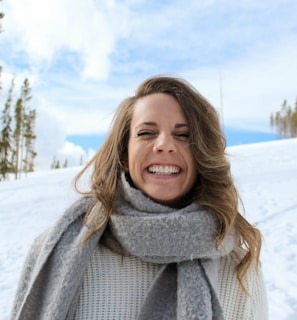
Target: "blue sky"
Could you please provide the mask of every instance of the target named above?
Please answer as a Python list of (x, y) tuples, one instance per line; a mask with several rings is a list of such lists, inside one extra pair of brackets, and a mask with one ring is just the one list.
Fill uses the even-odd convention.
[(97, 144), (87, 146), (91, 139), (102, 138), (108, 129), (114, 110), (125, 97), (131, 95), (142, 80), (154, 74), (169, 74), (183, 77), (192, 83), (219, 111), (230, 141), (241, 132), (252, 131), (251, 136), (271, 134), (268, 122), (270, 113), (278, 110), (285, 98), (292, 106), (296, 101), (297, 47), (297, 2), (293, 0), (236, 1), (226, 0), (153, 1), (131, 0), (90, 0), (86, 1), (76, 0), (4, 0), (1, 4), (5, 17), (2, 24), (4, 30), (0, 38), (0, 64), (3, 68), (2, 81), (4, 88), (1, 99), (5, 100), (5, 93), (13, 76), (19, 86), (25, 77), (29, 78), (32, 88), (32, 104), (38, 111), (37, 134), (38, 164), (48, 166), (54, 155), (62, 161), (66, 156), (70, 163), (78, 162), (82, 153), (86, 160), (93, 154)]

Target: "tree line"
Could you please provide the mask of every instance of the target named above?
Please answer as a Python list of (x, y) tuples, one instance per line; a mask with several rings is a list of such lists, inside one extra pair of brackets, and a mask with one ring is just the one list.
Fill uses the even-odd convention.
[(297, 136), (297, 98), (295, 104), (294, 108), (293, 108), (289, 105), (285, 99), (283, 103), (282, 104), (280, 110), (274, 113), (271, 113), (270, 118), (270, 123), (271, 127), (276, 128), (277, 135), (281, 138), (292, 138)]
[[(62, 166), (60, 160), (57, 160), (55, 155), (51, 164), (50, 168), (53, 169), (68, 168), (68, 161), (67, 157), (64, 161), (63, 165)], [(79, 165), (82, 166), (84, 163), (84, 158), (82, 154), (80, 157)]]
[(35, 146), (36, 136), (35, 132), (36, 120), (36, 110), (30, 107), (31, 93), (31, 87), (28, 79), (25, 79), (21, 88), (20, 94), (15, 103), (13, 98), (15, 85), (13, 79), (10, 86), (5, 104), (0, 119), (0, 126), (1, 130), (0, 137), (0, 181), (8, 180), (10, 174), (14, 174), (15, 178), (17, 179), (21, 178), (22, 173), (34, 172), (34, 160), (37, 154), (35, 150)]
[[(10, 174), (14, 174), (15, 178), (17, 179), (21, 177), (22, 172), (26, 173), (34, 171), (34, 160), (37, 154), (35, 150), (35, 144), (36, 136), (35, 132), (36, 118), (36, 110), (30, 106), (31, 94), (31, 87), (28, 79), (24, 80), (19, 97), (15, 102), (14, 97), (15, 82), (14, 78), (11, 82), (0, 118), (0, 181), (8, 180)], [(0, 65), (0, 97), (2, 94), (2, 84), (1, 80), (2, 72), (2, 68)], [(0, 12), (0, 34), (2, 31), (1, 19), (2, 21), (4, 14)]]

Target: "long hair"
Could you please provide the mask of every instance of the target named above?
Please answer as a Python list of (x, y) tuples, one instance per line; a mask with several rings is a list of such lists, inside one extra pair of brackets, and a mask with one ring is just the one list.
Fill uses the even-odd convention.
[(107, 138), (102, 146), (82, 171), (75, 178), (76, 190), (78, 181), (87, 170), (92, 168), (91, 181), (91, 190), (85, 193), (92, 195), (101, 205), (101, 210), (104, 214), (104, 220), (97, 224), (88, 221), (88, 214), (85, 218), (85, 222), (90, 228), (88, 239), (107, 222), (112, 212), (120, 173), (127, 168), (129, 132), (135, 103), (139, 98), (156, 93), (164, 93), (173, 96), (179, 103), (189, 124), (190, 135), (189, 142), (198, 175), (197, 184), (194, 188), (193, 200), (215, 213), (219, 221), (219, 229), (215, 240), (218, 246), (227, 234), (234, 228), (239, 238), (238, 246), (244, 249), (245, 255), (237, 267), (237, 276), (241, 284), (244, 276), (252, 263), (258, 264), (261, 246), (261, 235), (258, 229), (251, 225), (239, 212), (240, 198), (232, 178), (230, 170), (230, 164), (225, 153), (226, 143), (220, 124), (218, 115), (214, 107), (190, 84), (182, 79), (164, 76), (155, 76), (144, 81), (137, 89), (135, 95), (124, 100), (119, 106), (116, 112)]

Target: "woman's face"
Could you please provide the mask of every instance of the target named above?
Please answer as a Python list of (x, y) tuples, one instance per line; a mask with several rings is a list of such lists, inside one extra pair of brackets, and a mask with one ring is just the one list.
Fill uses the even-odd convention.
[(174, 206), (178, 205), (178, 201), (184, 197), (191, 189), (195, 183), (197, 174), (195, 168), (193, 156), (188, 143), (189, 137), (189, 126), (181, 107), (175, 98), (167, 94), (157, 93), (140, 98), (135, 105), (130, 128), (130, 134), (128, 146), (128, 165), (130, 175), (135, 186), (148, 196), (154, 200), (165, 205)]

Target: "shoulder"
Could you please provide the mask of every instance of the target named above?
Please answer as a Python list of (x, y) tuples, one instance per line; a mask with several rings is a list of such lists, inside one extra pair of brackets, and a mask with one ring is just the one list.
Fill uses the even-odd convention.
[[(38, 248), (45, 251), (51, 251), (58, 242), (64, 236), (68, 233), (73, 233), (73, 229), (79, 232), (83, 225), (83, 218), (85, 214), (90, 206), (94, 201), (92, 197), (81, 197), (70, 205), (62, 214), (57, 221), (44, 232), (40, 234), (33, 244), (33, 250), (38, 252)], [(75, 228), (73, 227), (75, 224)], [(75, 236), (75, 234), (72, 235)]]
[(76, 223), (76, 230), (82, 229), (83, 223), (83, 216), (92, 202), (92, 198), (88, 197), (82, 197), (73, 203), (69, 206), (55, 223), (46, 230), (39, 235), (33, 242), (27, 254), (26, 259), (24, 265), (24, 269), (28, 268), (28, 270), (32, 271), (32, 266), (37, 266), (41, 264), (45, 261), (62, 237), (63, 236), (68, 233), (68, 230), (72, 230), (71, 226)]
[(46, 250), (50, 250), (69, 229), (71, 225), (75, 223), (80, 226), (77, 228), (81, 228), (83, 224), (83, 218), (89, 207), (93, 202), (93, 198), (89, 197), (81, 197), (70, 205), (60, 216), (53, 225), (48, 227), (48, 229), (41, 233), (34, 241), (31, 248), (30, 252), (37, 252), (43, 249)]
[(80, 198), (73, 203), (66, 209), (57, 222), (53, 227), (59, 228), (58, 227), (62, 228), (66, 227), (76, 220), (84, 215), (87, 211), (90, 206), (96, 202), (93, 197), (87, 196)]
[(83, 197), (72, 204), (62, 215), (53, 226), (38, 236), (33, 243), (27, 255), (21, 275), (15, 297), (12, 314), (12, 318), (17, 319), (16, 315), (25, 312), (35, 311), (39, 308), (47, 308), (47, 303), (40, 303), (38, 307), (27, 297), (32, 296), (40, 296), (40, 301), (45, 301), (55, 293), (48, 289), (58, 278), (61, 286), (62, 281), (71, 271), (76, 272), (77, 265), (72, 262), (78, 257), (84, 257), (80, 249), (80, 245), (87, 231), (83, 224), (83, 217), (94, 200), (89, 197)]
[(242, 282), (249, 293), (245, 293), (241, 287), (237, 277), (236, 267), (245, 255), (245, 251), (238, 247), (227, 256), (221, 259), (219, 274), (219, 295), (226, 319), (238, 319), (259, 320), (263, 320), (267, 319), (267, 308), (266, 293), (261, 268), (256, 267), (255, 265), (250, 267)]
[(76, 229), (80, 229), (83, 224), (83, 216), (92, 202), (92, 198), (88, 197), (82, 197), (70, 205), (53, 225), (39, 235), (33, 242), (29, 251), (27, 255), (26, 260), (24, 266), (29, 265), (29, 266), (40, 263), (48, 256), (64, 234), (69, 230), (71, 225), (75, 223), (78, 225)]

